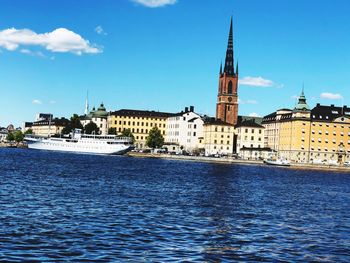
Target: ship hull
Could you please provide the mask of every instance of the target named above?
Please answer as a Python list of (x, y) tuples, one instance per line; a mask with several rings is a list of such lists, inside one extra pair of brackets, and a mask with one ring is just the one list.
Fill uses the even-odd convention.
[(53, 151), (68, 152), (85, 153), (92, 154), (115, 155), (120, 155), (124, 154), (129, 151), (134, 147), (128, 144), (109, 144), (101, 142), (95, 142), (81, 141), (73, 142), (68, 140), (54, 141), (47, 139), (48, 140), (43, 139), (43, 140), (32, 141), (28, 141), (28, 148), (32, 149)]

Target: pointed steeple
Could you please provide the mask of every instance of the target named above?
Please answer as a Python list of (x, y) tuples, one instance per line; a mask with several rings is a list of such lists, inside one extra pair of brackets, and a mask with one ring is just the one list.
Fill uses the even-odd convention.
[(302, 90), (300, 97), (299, 95), (299, 98), (297, 104), (298, 105), (296, 105), (294, 110), (298, 110), (309, 111), (310, 109), (306, 101), (306, 98), (304, 94), (304, 84)]
[(89, 108), (88, 95), (88, 90), (87, 92), (85, 104), (85, 111), (84, 112), (86, 116), (89, 112)]
[(238, 61), (237, 59), (236, 68), (236, 73), (235, 73), (238, 77), (239, 71), (238, 65)]
[(221, 75), (223, 73), (222, 70), (222, 61), (220, 65), (220, 70), (219, 74)]
[(234, 67), (233, 48), (233, 25), (232, 18), (231, 16), (229, 35), (227, 48), (226, 55), (225, 64), (224, 68), (224, 72), (228, 75), (233, 76), (234, 74)]

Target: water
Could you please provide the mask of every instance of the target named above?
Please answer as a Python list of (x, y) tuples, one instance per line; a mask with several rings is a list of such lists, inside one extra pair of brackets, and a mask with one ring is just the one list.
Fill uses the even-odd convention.
[(272, 167), (200, 163), (115, 156), (96, 156), (14, 149), (0, 149), (0, 260), (16, 262), (28, 261), (111, 262), (170, 262), (177, 261), (210, 262), (256, 261), (275, 262), (350, 262), (350, 174), (330, 172), (302, 171)]

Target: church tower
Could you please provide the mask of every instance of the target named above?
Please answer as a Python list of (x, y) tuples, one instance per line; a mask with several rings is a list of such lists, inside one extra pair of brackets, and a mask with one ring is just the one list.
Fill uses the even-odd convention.
[(237, 124), (238, 112), (238, 97), (237, 93), (238, 83), (238, 62), (235, 70), (234, 63), (233, 40), (233, 33), (232, 18), (231, 18), (229, 34), (228, 43), (225, 60), (224, 69), (220, 65), (219, 82), (216, 111), (216, 118), (222, 121), (233, 125)]

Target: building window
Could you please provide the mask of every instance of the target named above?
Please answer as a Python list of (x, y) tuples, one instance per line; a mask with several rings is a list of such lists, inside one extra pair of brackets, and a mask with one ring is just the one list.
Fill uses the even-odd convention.
[(232, 81), (229, 81), (228, 86), (228, 94), (232, 94)]

